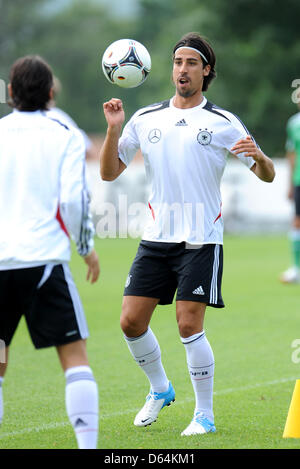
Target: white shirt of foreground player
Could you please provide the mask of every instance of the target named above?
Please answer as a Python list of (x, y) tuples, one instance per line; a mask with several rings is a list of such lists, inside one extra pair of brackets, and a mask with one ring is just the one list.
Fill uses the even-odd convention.
[[(150, 184), (149, 209), (149, 219), (143, 235), (143, 240), (167, 242), (186, 242), (192, 244), (223, 243), (223, 221), (221, 213), (221, 199), (220, 184), (230, 150), (239, 139), (246, 137), (249, 133), (241, 121), (232, 113), (214, 106), (205, 97), (199, 106), (182, 110), (173, 106), (173, 99), (144, 108), (136, 112), (125, 126), (119, 142), (119, 156), (126, 166), (131, 162), (139, 147), (143, 155), (147, 179)], [(250, 169), (254, 164), (254, 159), (241, 154), (237, 157)]]
[(85, 180), (85, 149), (83, 139), (79, 131), (67, 129), (57, 122), (49, 118), (42, 111), (28, 112), (14, 111), (0, 120), (0, 188), (1, 192), (0, 203), (1, 224), (0, 237), (0, 270), (41, 265), (50, 262), (65, 262), (70, 260), (70, 241), (67, 232), (74, 238), (79, 254), (86, 255), (92, 250), (94, 229), (89, 210), (89, 196)]
[(85, 131), (80, 128), (79, 127), (75, 121), (64, 111), (59, 108), (55, 107), (53, 107), (46, 111), (46, 115), (52, 119), (56, 120), (69, 127), (72, 128), (78, 129), (82, 135), (85, 143), (86, 150), (90, 150), (92, 145), (92, 143)]

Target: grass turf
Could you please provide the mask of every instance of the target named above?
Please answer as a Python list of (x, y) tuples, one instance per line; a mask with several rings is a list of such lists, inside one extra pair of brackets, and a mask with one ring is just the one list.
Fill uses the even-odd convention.
[[(146, 428), (137, 428), (132, 425), (135, 414), (143, 404), (149, 383), (134, 362), (123, 339), (119, 324), (123, 287), (138, 244), (138, 240), (114, 239), (97, 240), (96, 247), (100, 257), (102, 274), (98, 284), (90, 285), (85, 281), (86, 266), (74, 252), (71, 268), (83, 302), (90, 330), (88, 349), (90, 363), (99, 386), (100, 412), (99, 449), (249, 449), (300, 448), (300, 439), (283, 439), (282, 435), (296, 379), (300, 378), (299, 365), (292, 362), (292, 342), (299, 337), (299, 304), (300, 286), (283, 285), (278, 282), (278, 274), (289, 265), (288, 243), (284, 237), (225, 237), (224, 252), (223, 296), (226, 309), (207, 308), (205, 330), (214, 352), (216, 362), (214, 396), (216, 433), (201, 436), (181, 437), (180, 433), (188, 424), (192, 416), (194, 403), (192, 388), (187, 370), (184, 349), (179, 338), (175, 316), (175, 305), (158, 307), (152, 319), (151, 326), (161, 345), (164, 366), (176, 392), (176, 402), (162, 411), (156, 423)], [(65, 380), (54, 349), (35, 351), (30, 341), (24, 320), (22, 320), (15, 336), (10, 353), (8, 369), (3, 386), (5, 417), (0, 430), (0, 449), (35, 449), (76, 448), (75, 436), (66, 416), (64, 400)]]

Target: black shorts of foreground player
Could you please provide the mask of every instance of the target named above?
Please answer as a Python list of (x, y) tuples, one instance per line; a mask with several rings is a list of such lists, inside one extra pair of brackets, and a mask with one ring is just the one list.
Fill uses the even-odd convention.
[(11, 68), (9, 90), (14, 111), (0, 120), (0, 213), (1, 219), (0, 246), (0, 334), (1, 344), (6, 346), (5, 355), (0, 364), (0, 423), (3, 416), (3, 397), (2, 386), (8, 363), (9, 348), (20, 320), (24, 315), (33, 344), (37, 348), (55, 346), (66, 378), (66, 410), (76, 435), (78, 447), (82, 449), (93, 449), (97, 448), (98, 428), (98, 391), (88, 359), (86, 348), (88, 329), (82, 305), (68, 265), (70, 258), (70, 234), (76, 243), (78, 253), (82, 256), (88, 268), (87, 279), (93, 283), (99, 278), (99, 260), (94, 248), (94, 229), (89, 208), (89, 199), (85, 179), (85, 147), (82, 134), (47, 116), (47, 104), (53, 93), (53, 75), (47, 63), (37, 56), (28, 56), (19, 59)]
[[(176, 44), (173, 50), (173, 79), (176, 94), (170, 99), (138, 110), (127, 123), (121, 136), (125, 115), (121, 100), (114, 98), (103, 104), (104, 112), (108, 126), (107, 133), (100, 155), (100, 169), (103, 180), (114, 180), (126, 169), (139, 147), (143, 154), (147, 178), (151, 188), (149, 206), (152, 216), (145, 228), (140, 247), (125, 286), (121, 318), (121, 326), (130, 351), (150, 382), (150, 392), (141, 411), (137, 414), (134, 422), (135, 426), (146, 426), (155, 421), (161, 409), (175, 400), (175, 392), (162, 364), (160, 347), (149, 324), (157, 304), (171, 303), (177, 287), (176, 314), (180, 336), (186, 351), (187, 364), (195, 395), (195, 409), (191, 422), (183, 432), (183, 436), (215, 432), (213, 405), (214, 356), (204, 330), (204, 317), (207, 306), (223, 307), (221, 291), (223, 227), (221, 208), (220, 184), (228, 153), (232, 153), (259, 178), (267, 182), (272, 182), (275, 175), (273, 161), (262, 152), (239, 119), (234, 114), (211, 103), (202, 95), (215, 75), (215, 55), (210, 45), (199, 34), (189, 33)], [(179, 224), (169, 219), (170, 208), (175, 205), (182, 208)], [(200, 224), (195, 216), (200, 203), (202, 207)], [(191, 208), (188, 212), (184, 209), (187, 205)]]

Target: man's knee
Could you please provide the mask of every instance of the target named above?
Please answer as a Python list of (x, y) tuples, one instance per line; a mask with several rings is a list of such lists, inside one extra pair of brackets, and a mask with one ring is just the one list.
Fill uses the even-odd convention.
[(181, 337), (189, 337), (203, 330), (204, 317), (206, 305), (198, 303), (182, 301), (183, 302), (177, 302), (176, 311), (176, 315), (179, 332)]
[(197, 332), (201, 332), (202, 329), (201, 327), (201, 330), (195, 330), (195, 324), (187, 318), (184, 317), (177, 320), (178, 324), (178, 328), (179, 330), (180, 336), (185, 338), (191, 336)]
[(122, 312), (120, 320), (120, 325), (123, 332), (127, 337), (135, 337), (139, 334), (137, 334), (138, 327), (137, 322), (134, 317), (133, 317), (122, 310)]
[(158, 300), (149, 298), (139, 297), (124, 297), (122, 307), (122, 311), (120, 321), (120, 325), (122, 330), (127, 337), (137, 337), (143, 334), (147, 329), (153, 312), (157, 304)]
[(120, 325), (123, 332), (127, 337), (137, 337), (145, 332), (147, 328), (147, 324), (144, 323), (136, 312), (131, 310), (127, 307), (122, 307), (122, 312), (120, 320)]

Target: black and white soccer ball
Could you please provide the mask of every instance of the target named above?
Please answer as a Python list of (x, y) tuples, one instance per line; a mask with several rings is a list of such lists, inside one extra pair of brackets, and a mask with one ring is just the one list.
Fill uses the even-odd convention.
[(139, 42), (131, 39), (120, 39), (120, 40), (113, 42), (105, 51), (102, 58), (102, 68), (105, 76), (109, 82), (124, 88), (133, 88), (142, 84), (146, 79), (151, 69), (151, 57), (146, 47)]

